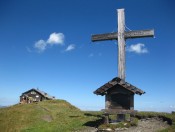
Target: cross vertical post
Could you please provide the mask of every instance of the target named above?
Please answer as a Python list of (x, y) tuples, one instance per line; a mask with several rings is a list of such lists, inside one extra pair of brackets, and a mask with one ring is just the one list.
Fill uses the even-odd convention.
[(125, 18), (124, 9), (119, 9), (117, 10), (118, 12), (118, 77), (124, 80), (125, 80)]
[(93, 42), (98, 41), (114, 40), (118, 40), (118, 77), (124, 81), (125, 81), (126, 76), (125, 73), (125, 44), (126, 39), (139, 38), (150, 37), (154, 37), (154, 30), (141, 30), (129, 31), (125, 31), (125, 16), (124, 9), (119, 9), (117, 10), (118, 14), (118, 32), (110, 33), (100, 34), (92, 35), (92, 40)]

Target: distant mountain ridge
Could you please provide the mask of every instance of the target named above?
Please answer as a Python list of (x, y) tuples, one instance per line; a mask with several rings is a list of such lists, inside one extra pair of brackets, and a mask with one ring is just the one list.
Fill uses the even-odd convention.
[(8, 107), (6, 106), (4, 106), (0, 105), (0, 108)]

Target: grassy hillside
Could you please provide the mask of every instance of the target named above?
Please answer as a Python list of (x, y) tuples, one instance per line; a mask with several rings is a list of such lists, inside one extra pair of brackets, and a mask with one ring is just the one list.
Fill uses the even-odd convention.
[[(88, 126), (98, 127), (102, 121), (102, 113), (98, 112), (83, 112), (69, 103), (63, 100), (47, 100), (49, 101), (38, 102), (40, 103), (26, 104), (19, 104), (9, 107), (4, 108), (0, 108), (0, 132), (74, 132), (78, 130), (84, 129)], [(160, 113), (154, 112), (138, 112), (135, 116), (135, 117), (140, 119), (144, 118), (148, 118), (157, 117), (161, 118), (165, 121), (167, 121), (172, 125), (168, 128), (164, 130), (161, 131), (164, 132), (174, 132), (175, 130), (175, 114)]]
[(67, 102), (63, 100), (51, 100), (49, 101), (45, 101), (37, 103), (29, 104), (19, 104), (9, 107), (0, 109), (0, 131), (7, 132), (17, 132), (19, 131), (26, 132), (30, 131), (35, 132), (40, 132), (38, 131), (47, 132), (51, 131), (54, 132), (64, 132), (75, 131), (78, 129), (82, 129), (84, 128), (86, 123), (89, 122), (93, 122), (93, 121), (98, 119), (100, 117), (96, 116), (89, 116), (90, 114), (85, 113), (81, 111)]

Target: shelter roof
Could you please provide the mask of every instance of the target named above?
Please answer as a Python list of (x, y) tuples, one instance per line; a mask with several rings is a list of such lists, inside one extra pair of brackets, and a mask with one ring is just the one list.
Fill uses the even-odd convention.
[(113, 79), (102, 86), (95, 91), (94, 90), (94, 94), (98, 95), (102, 95), (102, 96), (106, 94), (107, 91), (113, 87), (118, 85), (125, 89), (130, 91), (135, 94), (141, 95), (145, 93), (145, 92), (138, 88), (134, 86), (129, 83), (124, 81), (125, 80), (118, 78), (120, 77), (115, 77), (117, 78), (113, 78)]

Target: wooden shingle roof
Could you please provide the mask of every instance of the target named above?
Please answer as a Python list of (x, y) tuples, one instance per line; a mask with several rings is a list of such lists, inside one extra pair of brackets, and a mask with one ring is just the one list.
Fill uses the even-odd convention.
[(145, 93), (145, 92), (138, 88), (134, 86), (129, 83), (128, 83), (121, 79), (117, 77), (115, 78), (113, 78), (113, 79), (102, 86), (95, 91), (94, 90), (94, 94), (99, 95), (103, 95), (101, 96), (105, 95), (108, 90), (113, 87), (117, 85), (119, 85), (123, 88), (130, 91), (135, 94), (141, 95)]
[(31, 91), (35, 91), (42, 95), (44, 97), (48, 99), (55, 99), (55, 97), (53, 96), (51, 96), (46, 93), (45, 92), (38, 89), (33, 88), (21, 94), (24, 95), (29, 92)]

